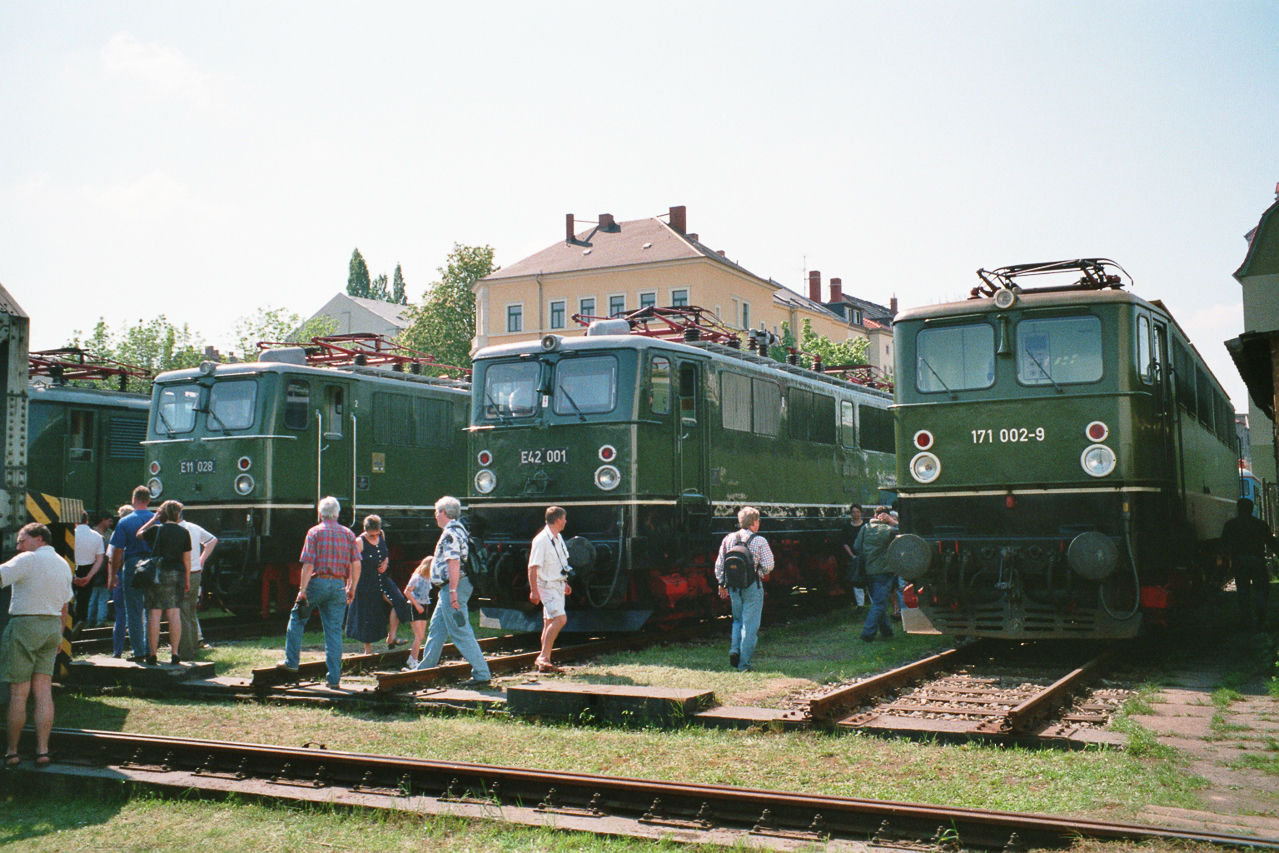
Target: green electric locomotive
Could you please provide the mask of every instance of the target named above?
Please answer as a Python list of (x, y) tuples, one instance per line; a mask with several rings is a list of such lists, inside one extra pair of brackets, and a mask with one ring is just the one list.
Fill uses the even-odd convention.
[[(909, 310), (895, 318), (896, 417), (901, 532), (890, 549), (890, 561), (907, 587), (906, 630), (1002, 638), (1128, 638), (1164, 621), (1171, 610), (1224, 581), (1211, 544), (1233, 512), (1239, 486), (1233, 410), (1225, 394), (1165, 307), (1129, 294), (1112, 260), (1090, 259), (979, 271), (984, 283), (966, 301)], [(1020, 285), (1027, 275), (1082, 272), (1076, 284), (1032, 289)]]
[(269, 611), (273, 596), (279, 609), (287, 608), (299, 579), (299, 557), (305, 533), (316, 521), (316, 503), (328, 494), (341, 501), (341, 522), (358, 530), (364, 515), (379, 514), (391, 549), (391, 565), (402, 575), (435, 545), (439, 532), (432, 507), (437, 497), (465, 489), (464, 437), (470, 385), (462, 379), (422, 375), (442, 368), (427, 357), (392, 347), (371, 335), (354, 335), (317, 339), (311, 347), (284, 347), (265, 351), (256, 363), (214, 364), (160, 375), (154, 385), (147, 439), (149, 485), (155, 498), (181, 500), (187, 517), (218, 535), (220, 543), (202, 584), (218, 601), (234, 611)]
[[(838, 590), (838, 537), (850, 502), (878, 501), (894, 482), (890, 394), (741, 349), (737, 340), (713, 330), (709, 341), (698, 328), (681, 329), (682, 342), (631, 332), (630, 322), (619, 319), (593, 322), (584, 337), (547, 336), (538, 341), (485, 348), (475, 354), (469, 446), (472, 478), (468, 502), (473, 531), (487, 543), (487, 558), (479, 579), (482, 625), (513, 630), (540, 630), (542, 616), (528, 601), (527, 557), (531, 539), (543, 525), (545, 507), (556, 504), (567, 509), (570, 562), (574, 567), (566, 631), (634, 631), (644, 626), (709, 617), (727, 606), (718, 597), (712, 569), (721, 538), (736, 526), (736, 511), (745, 504), (757, 506), (777, 564), (765, 587), (776, 592), (798, 587)], [(700, 309), (683, 309), (682, 314), (700, 316)]]

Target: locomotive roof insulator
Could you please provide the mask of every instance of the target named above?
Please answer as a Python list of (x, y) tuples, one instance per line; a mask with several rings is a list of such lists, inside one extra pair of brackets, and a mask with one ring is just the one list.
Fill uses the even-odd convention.
[(381, 335), (368, 333), (314, 337), (307, 346), (284, 342), (259, 341), (260, 361), (283, 361), (314, 366), (355, 367), (388, 366), (401, 372), (407, 364), (411, 373), (420, 375), (424, 367), (461, 380), (469, 379), (470, 369), (441, 363), (432, 355), (403, 346)]
[[(976, 272), (983, 284), (971, 289), (970, 298), (994, 297), (997, 306), (1004, 310), (1016, 303), (1019, 294), (1023, 292), (1043, 293), (1082, 290), (1121, 289), (1124, 285), (1124, 277), (1131, 286), (1131, 276), (1118, 264), (1112, 260), (1104, 258), (1085, 258), (1052, 262), (1013, 265), (991, 270), (980, 269)], [(1073, 284), (1038, 288), (1026, 288), (1017, 282), (1018, 278), (1038, 275), (1077, 272), (1083, 276)], [(1113, 267), (1118, 273), (1108, 271), (1107, 267)]]
[(28, 356), (28, 372), (30, 377), (47, 376), (59, 385), (72, 380), (98, 380), (119, 379), (120, 389), (125, 391), (129, 377), (149, 382), (152, 378), (150, 370), (96, 356), (79, 347), (65, 347), (56, 349), (30, 352)]

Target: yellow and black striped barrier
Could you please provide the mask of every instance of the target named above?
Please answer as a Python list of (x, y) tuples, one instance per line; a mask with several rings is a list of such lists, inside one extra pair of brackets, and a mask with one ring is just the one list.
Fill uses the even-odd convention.
[[(54, 540), (52, 544), (60, 556), (67, 561), (74, 576), (74, 528), (81, 518), (83, 511), (83, 501), (79, 499), (61, 498), (40, 493), (28, 492), (26, 498), (27, 510), (31, 520), (49, 527)], [(54, 680), (61, 681), (69, 675), (72, 656), (72, 641), (74, 637), (74, 618), (69, 604), (67, 613), (63, 618), (62, 638), (55, 664)]]

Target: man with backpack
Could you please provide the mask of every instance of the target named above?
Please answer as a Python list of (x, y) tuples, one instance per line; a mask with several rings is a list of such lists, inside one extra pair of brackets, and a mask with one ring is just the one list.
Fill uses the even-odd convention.
[(756, 644), (764, 596), (762, 581), (774, 568), (774, 556), (765, 538), (759, 534), (760, 516), (758, 509), (744, 506), (738, 513), (739, 529), (727, 535), (721, 544), (715, 566), (715, 573), (721, 599), (731, 601), (733, 620), (729, 661), (731, 666), (742, 672), (751, 671), (750, 663)]
[(886, 556), (890, 543), (899, 534), (887, 507), (879, 506), (875, 510), (872, 520), (863, 526), (857, 537), (853, 550), (862, 563), (868, 580), (871, 606), (862, 630), (861, 637), (863, 641), (872, 642), (879, 633), (886, 639), (892, 639), (893, 633), (888, 616), (890, 597), (895, 591), (896, 577), (889, 568)]

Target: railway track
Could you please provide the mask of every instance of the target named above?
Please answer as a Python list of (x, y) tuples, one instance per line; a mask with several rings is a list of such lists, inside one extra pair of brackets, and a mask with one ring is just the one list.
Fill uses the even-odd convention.
[[(201, 630), (206, 641), (213, 642), (259, 638), (283, 632), (287, 623), (287, 614), (266, 619), (256, 617), (248, 618), (232, 616), (201, 620)], [(83, 628), (72, 642), (73, 657), (97, 653), (111, 653), (113, 646), (112, 634), (113, 628), (109, 627)], [(168, 620), (162, 620), (160, 639), (161, 645), (168, 642)]]
[(72, 778), (82, 790), (91, 783), (140, 785), (163, 792), (276, 799), (365, 808), (443, 814), (597, 833), (693, 842), (793, 849), (804, 844), (825, 843), (829, 849), (908, 848), (1015, 851), (1067, 847), (1082, 839), (1131, 842), (1170, 841), (1256, 849), (1279, 849), (1279, 840), (1211, 832), (954, 807), (675, 782), (331, 751), (322, 746), (299, 748), (56, 728), (51, 743), (60, 759), (48, 770), (5, 773), (2, 782), (30, 788), (46, 780)]
[(1082, 662), (1038, 661), (996, 662), (997, 644), (975, 641), (811, 699), (808, 714), (815, 723), (895, 734), (939, 737), (1048, 740), (1067, 738), (1083, 727), (1104, 724), (1122, 702), (1123, 691), (1095, 690), (1064, 714), (1059, 713), (1113, 667), (1120, 652), (1116, 646)]

